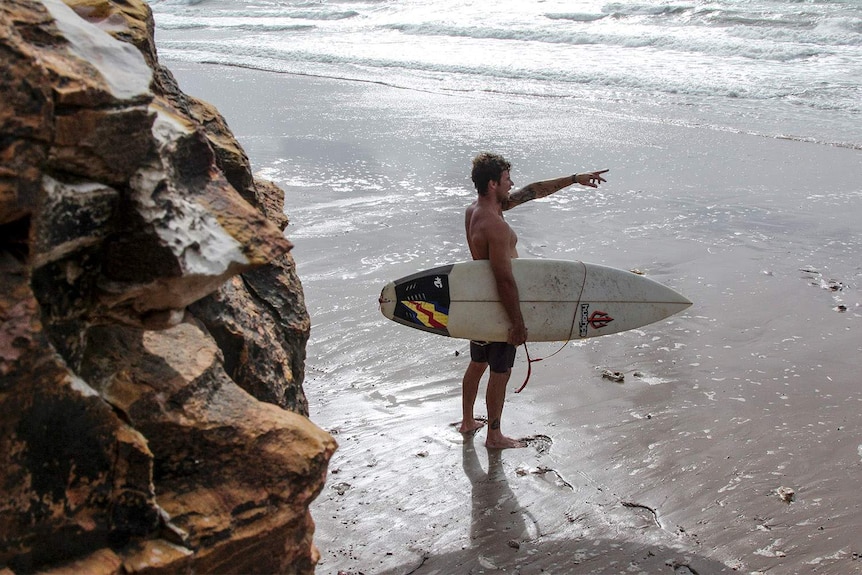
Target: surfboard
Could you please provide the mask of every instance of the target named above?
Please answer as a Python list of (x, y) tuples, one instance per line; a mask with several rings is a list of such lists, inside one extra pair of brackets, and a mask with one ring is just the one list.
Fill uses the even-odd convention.
[[(522, 312), (528, 331), (528, 341), (563, 341), (610, 335), (654, 323), (688, 308), (693, 303), (674, 290), (644, 276), (617, 268), (577, 261), (534, 259), (513, 259), (512, 264), (513, 274), (518, 287)], [(448, 337), (487, 341), (506, 341), (510, 322), (498, 297), (490, 262), (483, 260), (455, 263), (422, 271), (390, 282), (383, 287), (379, 300), (382, 315), (395, 322), (413, 328)]]

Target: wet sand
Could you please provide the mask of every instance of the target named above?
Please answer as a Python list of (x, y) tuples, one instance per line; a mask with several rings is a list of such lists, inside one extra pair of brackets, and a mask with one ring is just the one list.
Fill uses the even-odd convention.
[[(339, 440), (326, 487), (314, 506), (320, 574), (589, 573), (862, 573), (862, 375), (862, 258), (861, 151), (660, 122), (648, 108), (623, 112), (608, 104), (420, 93), (382, 86), (168, 62), (186, 92), (217, 104), (259, 173), (285, 188), (290, 236), (313, 322), (304, 383), (314, 421)], [(483, 448), (484, 431), (465, 438), (456, 431), (467, 343), (421, 333), (384, 320), (375, 307), (383, 282), (435, 265), (469, 258), (462, 237), (463, 209), (473, 198), (468, 175), (471, 156), (482, 150), (498, 151), (512, 160), (515, 185), (588, 169), (611, 168), (606, 186), (597, 191), (569, 190), (506, 214), (519, 236), (521, 257), (580, 259), (643, 272), (696, 302), (688, 311), (643, 329), (566, 345), (556, 356), (535, 364), (529, 386), (515, 395), (527, 372), (523, 353), (519, 351), (504, 417), (504, 433), (533, 439), (528, 449), (492, 451)], [(547, 357), (563, 343), (531, 345), (533, 357)], [(603, 368), (624, 373), (623, 383), (604, 379)], [(485, 414), (481, 397), (475, 413)]]

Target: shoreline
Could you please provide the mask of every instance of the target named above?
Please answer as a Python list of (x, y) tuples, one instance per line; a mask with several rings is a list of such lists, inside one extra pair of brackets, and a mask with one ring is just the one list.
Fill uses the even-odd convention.
[[(207, 66), (165, 61), (187, 93), (217, 105), (258, 171), (285, 189), (288, 229), (313, 324), (304, 382), (314, 421), (339, 441), (325, 489), (313, 506), (321, 574), (494, 572), (618, 573), (628, 568), (650, 572), (686, 565), (698, 573), (778, 571), (846, 574), (857, 567), (861, 550), (852, 535), (862, 524), (855, 478), (862, 469), (862, 392), (857, 386), (862, 270), (852, 255), (862, 244), (856, 223), (862, 214), (862, 194), (847, 174), (862, 173), (862, 155), (857, 150), (609, 117), (597, 120), (576, 107), (551, 110), (539, 103), (391, 91), (384, 84), (363, 85), (232, 68), (217, 75)], [(511, 214), (525, 256), (582, 259), (642, 270), (696, 302), (688, 311), (643, 329), (569, 345), (555, 358), (536, 364), (528, 388), (515, 396), (526, 369), (521, 350), (509, 386), (504, 425), (507, 435), (543, 437), (527, 449), (496, 452), (482, 448), (483, 435), (464, 438), (450, 425), (460, 416), (460, 380), (466, 343), (417, 333), (384, 321), (372, 304), (382, 281), (466, 256), (460, 242), (462, 210), (471, 197), (463, 179), (472, 152), (493, 143), (516, 163), (518, 185), (561, 172), (577, 143), (578, 169), (611, 167), (609, 182), (601, 191), (560, 195)], [(601, 367), (625, 373), (621, 385), (601, 378)], [(776, 493), (781, 486), (795, 489), (789, 504)], [(560, 346), (552, 345), (529, 350), (541, 358)], [(483, 121), (482, 114), (503, 119), (503, 125)]]
[[(460, 91), (450, 88), (442, 89), (438, 91), (390, 83), (379, 80), (343, 77), (302, 72), (270, 70), (242, 64), (208, 61), (194, 62), (164, 59), (176, 67), (211, 67), (243, 70), (252, 73), (289, 77), (300, 81), (304, 79), (316, 81), (376, 86), (394, 90), (402, 90), (417, 94), (430, 94), (442, 97), (497, 98), (515, 100), (542, 100), (547, 102), (564, 101), (571, 104), (569, 96), (557, 94), (531, 93), (510, 93), (490, 91), (478, 92), (471, 90)], [(862, 143), (837, 139), (821, 139), (811, 136), (804, 136), (782, 133), (770, 133), (762, 131), (752, 131), (724, 125), (703, 123), (698, 120), (672, 119), (656, 117), (645, 106), (638, 111), (636, 107), (630, 107), (624, 117), (633, 122), (658, 123), (667, 123), (684, 128), (713, 131), (774, 140), (781, 140), (857, 151), (862, 150)], [(620, 103), (612, 100), (604, 101), (583, 101), (574, 102), (574, 106), (602, 114), (617, 114), (612, 108)]]

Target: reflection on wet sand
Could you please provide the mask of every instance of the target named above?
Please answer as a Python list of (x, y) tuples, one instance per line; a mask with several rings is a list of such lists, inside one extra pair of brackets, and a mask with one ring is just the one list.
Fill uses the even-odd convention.
[(495, 559), (508, 559), (520, 546), (522, 542), (535, 536), (535, 520), (526, 509), (522, 507), (511, 489), (502, 464), (502, 450), (492, 449), (486, 450), (488, 455), (488, 468), (486, 472), (482, 467), (472, 438), (466, 438), (463, 447), (463, 469), (471, 485), (471, 513), (470, 536), (471, 546), (479, 550), (479, 558), (496, 566)]

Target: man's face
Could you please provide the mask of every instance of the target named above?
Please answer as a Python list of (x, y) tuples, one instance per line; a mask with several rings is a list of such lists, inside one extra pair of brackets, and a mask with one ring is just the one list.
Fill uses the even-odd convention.
[(499, 183), (497, 185), (497, 194), (502, 198), (507, 197), (509, 192), (512, 188), (514, 184), (511, 179), (509, 170), (505, 170), (507, 171), (502, 172)]

